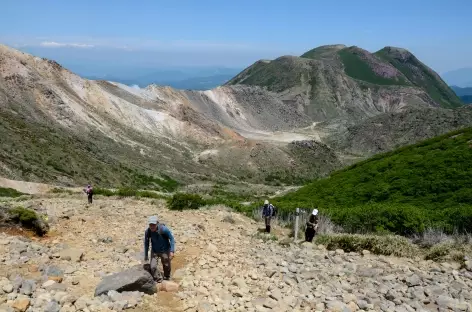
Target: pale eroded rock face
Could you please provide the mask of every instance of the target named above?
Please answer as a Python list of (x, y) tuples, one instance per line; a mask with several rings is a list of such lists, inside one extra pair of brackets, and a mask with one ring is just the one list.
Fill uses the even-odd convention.
[[(247, 72), (235, 78), (239, 85), (227, 85), (205, 91), (176, 90), (171, 88), (152, 85), (141, 90), (117, 83), (83, 79), (54, 62), (43, 59), (0, 45), (0, 104), (5, 107), (0, 118), (4, 159), (0, 159), (0, 175), (10, 179), (60, 183), (66, 185), (87, 183), (91, 175), (99, 174), (101, 183), (112, 185), (130, 177), (111, 170), (108, 164), (119, 164), (161, 177), (165, 174), (177, 180), (191, 182), (216, 178), (234, 180), (246, 179), (257, 184), (269, 177), (280, 176), (280, 168), (291, 168), (286, 172), (294, 172), (292, 178), (310, 179), (322, 176), (339, 168), (343, 159), (334, 152), (351, 152), (345, 145), (352, 141), (343, 137), (350, 134), (361, 137), (371, 132), (361, 123), (376, 116), (385, 116), (389, 113), (398, 114), (412, 107), (424, 109), (438, 106), (422, 88), (411, 86), (364, 86), (347, 76), (335, 55), (340, 46), (322, 52), (335, 54), (318, 60), (293, 57), (282, 57), (270, 62), (256, 63), (276, 70), (267, 72), (262, 81), (243, 79)], [(444, 121), (437, 130), (417, 134), (417, 128), (427, 128), (438, 123), (418, 113), (410, 126), (388, 131), (387, 137), (376, 135), (383, 141), (359, 147), (357, 152), (363, 157), (373, 152), (381, 152), (390, 147), (405, 143), (404, 137), (408, 137), (408, 144), (436, 133), (472, 124), (472, 118), (446, 118), (447, 111), (439, 110)], [(313, 155), (308, 151), (288, 145), (291, 141), (313, 141), (327, 143), (339, 141), (337, 148)], [(39, 166), (38, 149), (43, 151), (52, 144), (66, 156), (51, 161), (55, 166)], [(380, 76), (393, 77), (401, 74), (391, 66), (371, 55)], [(31, 172), (23, 173), (21, 163), (26, 163), (32, 167)], [(359, 124), (355, 133), (343, 133), (347, 129)], [(73, 172), (68, 172), (70, 163), (75, 163)], [(266, 91), (266, 82), (275, 87)], [(89, 164), (94, 170), (86, 170)]]

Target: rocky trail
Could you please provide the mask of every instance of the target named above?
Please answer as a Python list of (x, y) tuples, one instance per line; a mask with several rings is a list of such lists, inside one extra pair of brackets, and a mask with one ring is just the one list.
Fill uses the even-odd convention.
[[(87, 205), (84, 196), (57, 194), (37, 196), (22, 201), (5, 203), (15, 206), (19, 205), (47, 211), (52, 229), (47, 237), (38, 238), (11, 232), (0, 233), (0, 311), (42, 311), (46, 312), (95, 311), (362, 311), (471, 311), (472, 293), (472, 272), (451, 263), (441, 263), (372, 255), (366, 251), (362, 253), (345, 253), (341, 250), (328, 251), (323, 247), (308, 243), (290, 244), (286, 237), (286, 231), (276, 227), (274, 236), (266, 236), (257, 229), (263, 225), (219, 206), (195, 211), (168, 211), (163, 201), (157, 200), (105, 198), (98, 196), (92, 205)], [(163, 284), (154, 296), (138, 292), (121, 292), (111, 291), (104, 295), (94, 297), (95, 288), (107, 275), (125, 270), (140, 264), (143, 256), (143, 237), (148, 215), (155, 215), (172, 230), (176, 240), (176, 253), (172, 263), (172, 282)]]

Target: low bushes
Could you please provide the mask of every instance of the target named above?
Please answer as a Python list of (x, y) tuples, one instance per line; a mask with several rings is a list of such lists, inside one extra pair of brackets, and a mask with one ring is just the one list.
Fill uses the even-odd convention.
[(176, 210), (197, 209), (206, 205), (205, 201), (201, 196), (197, 194), (177, 193), (176, 192), (168, 201), (168, 206), (170, 210)]
[(408, 236), (418, 233), (424, 232), (425, 228), (425, 219), (421, 211), (416, 206), (401, 204), (372, 204), (353, 207), (349, 209), (335, 210), (328, 210), (327, 213), (333, 222), (343, 227), (344, 230), (351, 233), (387, 233)]
[(23, 208), (25, 207), (17, 207), (9, 210), (9, 215), (13, 222), (19, 223), (26, 228), (34, 230), (37, 234), (41, 236), (47, 233), (49, 229), (49, 226), (45, 220), (39, 216), (37, 214), (34, 210)]
[(168, 197), (166, 196), (155, 192), (149, 191), (142, 191), (130, 188), (121, 188), (116, 190), (112, 190), (100, 188), (94, 188), (94, 195), (110, 196), (129, 197), (145, 198), (164, 199)]
[(382, 236), (376, 235), (346, 234), (333, 234), (331, 235), (322, 235), (316, 236), (316, 243), (325, 245), (329, 250), (342, 249), (347, 252), (362, 252), (363, 250), (367, 250), (375, 254), (389, 256), (391, 255), (401, 257), (411, 257), (417, 254), (419, 249), (415, 246), (405, 237), (390, 235), (386, 235)]
[(0, 187), (0, 197), (18, 197), (26, 194), (23, 193), (11, 188), (6, 188)]

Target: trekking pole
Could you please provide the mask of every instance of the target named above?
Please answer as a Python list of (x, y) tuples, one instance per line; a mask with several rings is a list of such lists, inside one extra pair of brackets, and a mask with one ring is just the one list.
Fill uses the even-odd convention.
[(295, 220), (294, 239), (295, 242), (298, 238), (298, 234), (299, 220), (299, 214), (300, 208), (296, 208), (296, 216)]

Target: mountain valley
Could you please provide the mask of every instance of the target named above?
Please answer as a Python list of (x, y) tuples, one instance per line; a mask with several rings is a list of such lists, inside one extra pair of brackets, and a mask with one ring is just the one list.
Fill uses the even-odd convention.
[(154, 85), (144, 88), (130, 87), (116, 82), (83, 79), (52, 60), (43, 59), (0, 45), (0, 135), (3, 141), (0, 156), (0, 175), (9, 179), (74, 186), (89, 182), (106, 187), (129, 187), (173, 191), (180, 185), (204, 182), (274, 184), (298, 184), (328, 175), (332, 171), (372, 155), (472, 124), (472, 110), (462, 106), (460, 100), (440, 77), (406, 50), (388, 47), (372, 54), (359, 48), (335, 45), (316, 48), (300, 56), (283, 56), (271, 61), (261, 60), (246, 69), (222, 86), (206, 91), (181, 90)]

